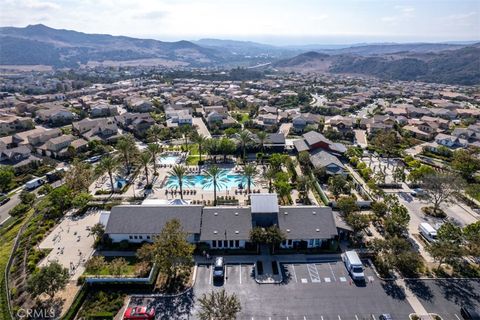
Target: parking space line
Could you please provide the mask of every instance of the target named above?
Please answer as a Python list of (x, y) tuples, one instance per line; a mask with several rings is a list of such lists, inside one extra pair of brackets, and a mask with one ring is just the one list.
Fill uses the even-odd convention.
[(321, 320), (324, 320), (323, 316), (321, 316)]
[(293, 264), (291, 265), (292, 267), (292, 269), (294, 277), (296, 283), (298, 283), (298, 280), (296, 274), (295, 268)]
[(330, 283), (331, 281), (332, 280), (328, 277), (326, 277), (324, 278), (325, 282)]
[(210, 269), (210, 271), (209, 284), (211, 285), (213, 282), (213, 267), (212, 267), (208, 269)]
[(457, 319), (460, 320), (461, 320), (459, 316), (455, 314), (454, 314)]
[(372, 316), (373, 320), (376, 320), (375, 316), (372, 314)]
[(355, 313), (355, 319), (358, 320), (358, 317)]
[(226, 282), (228, 279), (228, 268), (229, 270), (228, 264), (225, 268), (225, 273), (224, 278)]
[(318, 271), (315, 264), (307, 264), (307, 270), (311, 279), (312, 283), (319, 282), (320, 282), (320, 277)]
[(242, 284), (242, 266), (240, 263), (239, 276), (239, 283)]
[(303, 319), (306, 320), (307, 320), (306, 316), (303, 316)]
[(346, 282), (347, 281), (346, 277), (339, 277), (339, 280), (342, 282)]
[(369, 282), (373, 282), (374, 281), (374, 277), (372, 276), (368, 276), (368, 278)]
[(338, 319), (341, 320), (342, 320), (340, 316), (341, 315), (338, 315)]
[(336, 278), (332, 268), (331, 263), (328, 263), (329, 266), (333, 277), (334, 281), (336, 281)]

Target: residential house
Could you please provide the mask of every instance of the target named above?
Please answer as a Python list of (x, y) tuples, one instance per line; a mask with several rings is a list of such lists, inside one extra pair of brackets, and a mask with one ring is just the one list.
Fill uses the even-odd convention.
[(321, 149), (329, 151), (340, 154), (346, 153), (346, 148), (343, 144), (339, 143), (335, 143), (328, 139), (322, 134), (315, 131), (311, 131), (303, 134), (303, 139), (298, 140), (294, 141), (294, 145), (297, 151), (297, 152), (306, 151), (312, 151), (320, 148)]
[(146, 132), (151, 126), (155, 124), (155, 120), (147, 113), (125, 113), (114, 117), (115, 120), (120, 127), (138, 136), (145, 136)]
[(41, 122), (49, 124), (53, 126), (58, 126), (62, 125), (69, 124), (75, 119), (75, 114), (63, 107), (55, 107), (53, 108), (43, 109), (36, 111), (36, 119)]
[(10, 115), (4, 114), (6, 115), (0, 115), (0, 135), (3, 136), (22, 131), (33, 129), (34, 125), (31, 118), (19, 117), (14, 115)]
[(143, 113), (150, 112), (154, 110), (154, 107), (152, 102), (142, 98), (138, 97), (130, 97), (126, 99), (125, 100), (125, 105), (129, 111), (134, 112)]
[(118, 107), (114, 105), (104, 104), (96, 104), (91, 107), (90, 112), (90, 117), (92, 118), (107, 117), (115, 116), (119, 114), (118, 109)]
[(72, 123), (73, 132), (78, 135), (82, 137), (88, 141), (98, 140), (106, 142), (114, 142), (120, 137), (117, 125), (113, 118), (106, 118), (92, 119), (86, 118), (80, 121)]
[(310, 161), (314, 168), (319, 169), (324, 169), (328, 175), (338, 175), (336, 174), (346, 175), (345, 167), (337, 157), (323, 150), (317, 150), (310, 155)]

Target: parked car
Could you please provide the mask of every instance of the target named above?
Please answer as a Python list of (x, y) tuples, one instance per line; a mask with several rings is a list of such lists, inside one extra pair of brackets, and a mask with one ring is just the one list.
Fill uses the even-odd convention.
[(155, 317), (155, 312), (154, 308), (147, 309), (147, 307), (143, 306), (139, 306), (135, 307), (127, 308), (124, 315), (123, 319), (126, 320), (153, 320)]
[(5, 195), (1, 196), (0, 197), (0, 206), (3, 205), (9, 201), (10, 201), (10, 197), (9, 197)]
[(94, 163), (95, 163), (101, 160), (102, 156), (98, 155), (99, 156), (94, 156), (84, 161), (91, 164)]
[(410, 194), (415, 197), (420, 197), (425, 195), (425, 191), (423, 189), (419, 188), (416, 188), (412, 190)]
[(29, 181), (25, 184), (25, 189), (29, 191), (33, 190), (44, 184), (46, 182), (42, 179), (40, 178), (36, 178)]
[(213, 277), (216, 279), (223, 279), (224, 277), (224, 261), (223, 257), (217, 257), (215, 260), (215, 262), (213, 272)]
[(467, 307), (465, 306), (461, 308), (460, 312), (462, 316), (465, 320), (480, 320), (480, 310), (477, 310), (471, 307)]

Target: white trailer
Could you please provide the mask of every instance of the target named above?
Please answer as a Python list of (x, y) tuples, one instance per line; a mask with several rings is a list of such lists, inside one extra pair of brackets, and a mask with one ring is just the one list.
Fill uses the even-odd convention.
[(423, 222), (422, 224), (421, 222), (418, 228), (418, 229), (420, 233), (427, 241), (431, 242), (436, 240), (437, 235), (437, 231), (428, 223)]
[(353, 251), (347, 251), (343, 254), (342, 255), (342, 259), (344, 263), (347, 270), (354, 281), (363, 281), (365, 280), (364, 269), (363, 265), (356, 251), (352, 250)]

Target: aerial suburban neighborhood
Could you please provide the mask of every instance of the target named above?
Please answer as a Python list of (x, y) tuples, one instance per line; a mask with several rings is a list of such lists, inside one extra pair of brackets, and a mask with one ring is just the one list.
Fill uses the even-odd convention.
[[(12, 38), (26, 46), (28, 41), (79, 41), (102, 36), (37, 26), (0, 28), (0, 36), (6, 39), (0, 67), (0, 319), (106, 319), (127, 320), (180, 319), (393, 320), (447, 320), (480, 319), (480, 50), (478, 44), (436, 50), (437, 58), (467, 50), (473, 60), (469, 75), (445, 80), (441, 74), (455, 71), (439, 68), (434, 78), (384, 75), (363, 71), (338, 71), (363, 59), (377, 59), (380, 54), (408, 65), (419, 51), (412, 50), (407, 58), (398, 56), (404, 51), (371, 44), (371, 58), (356, 56), (356, 62), (347, 61), (349, 53), (309, 52), (285, 51), (252, 55), (233, 53), (216, 65), (207, 64), (218, 47), (204, 43), (171, 42), (179, 47), (168, 56), (131, 58), (133, 38), (107, 36), (130, 49), (119, 49), (109, 61), (94, 45), (78, 49), (79, 67), (72, 66), (71, 51), (54, 63), (12, 63), (9, 57)], [(328, 70), (318, 66), (328, 60), (333, 64)], [(92, 55), (88, 63), (83, 64), (83, 54)]]

